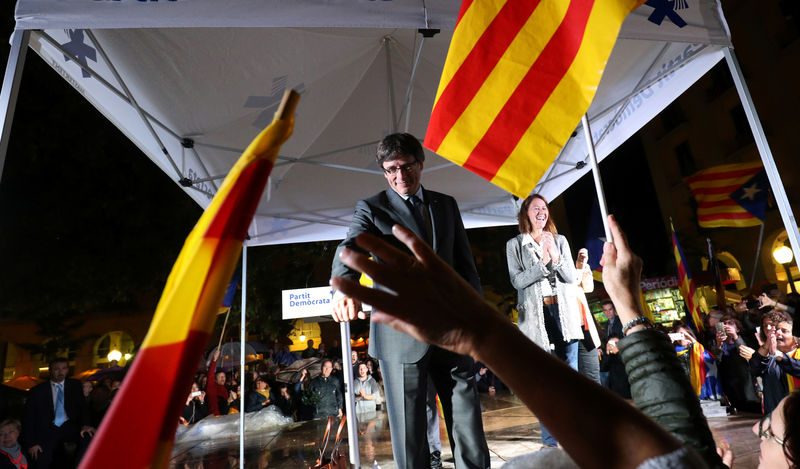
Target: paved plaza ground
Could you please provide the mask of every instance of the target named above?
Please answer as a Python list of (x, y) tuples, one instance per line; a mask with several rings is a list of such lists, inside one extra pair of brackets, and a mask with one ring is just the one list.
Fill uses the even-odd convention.
[[(506, 460), (518, 455), (538, 450), (541, 446), (541, 433), (538, 419), (512, 394), (499, 394), (493, 397), (482, 395), (483, 421), (491, 457), (491, 468), (500, 468)], [(324, 421), (312, 421), (291, 424), (271, 432), (247, 433), (245, 440), (245, 468), (299, 468), (312, 466), (318, 455), (318, 442), (324, 431)], [(178, 469), (200, 468), (204, 469), (238, 467), (239, 442), (235, 437), (175, 445), (171, 467)], [(740, 469), (749, 469), (758, 467), (759, 442), (750, 429), (759, 417), (750, 413), (731, 416), (710, 418), (709, 422), (715, 437), (727, 439), (736, 453), (735, 468)], [(372, 420), (359, 422), (359, 444), (361, 467), (372, 468), (377, 464), (381, 469), (393, 469), (387, 413), (379, 411)], [(444, 467), (454, 467), (446, 437), (442, 427), (443, 453)], [(602, 440), (598, 438), (598, 444), (602, 446)]]

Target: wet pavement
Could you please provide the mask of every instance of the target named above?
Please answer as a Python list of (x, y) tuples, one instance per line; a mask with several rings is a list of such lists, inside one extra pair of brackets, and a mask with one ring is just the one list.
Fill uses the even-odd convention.
[[(491, 468), (499, 468), (511, 457), (541, 449), (541, 433), (538, 420), (515, 396), (508, 394), (493, 396), (481, 395), (483, 423), (491, 456)], [(324, 432), (326, 421), (292, 423), (270, 431), (249, 432), (245, 434), (245, 468), (300, 468), (312, 466), (319, 456), (319, 442)], [(205, 469), (238, 467), (239, 444), (238, 437), (223, 437), (175, 444), (170, 467), (178, 469)], [(760, 416), (752, 414), (741, 414), (732, 416), (708, 418), (709, 424), (716, 439), (726, 439), (736, 453), (735, 468), (740, 469), (749, 469), (758, 467), (759, 441), (750, 429)], [(360, 418), (358, 424), (361, 467), (370, 468), (376, 465), (383, 469), (394, 469), (387, 415), (385, 411), (379, 411), (368, 418)], [(445, 468), (454, 468), (444, 426), (442, 422), (443, 461)], [(342, 444), (343, 450), (347, 451), (347, 438), (345, 434)]]

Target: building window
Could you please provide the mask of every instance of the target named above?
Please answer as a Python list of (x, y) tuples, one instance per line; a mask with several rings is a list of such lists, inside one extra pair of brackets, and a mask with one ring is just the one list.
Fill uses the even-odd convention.
[(696, 164), (690, 147), (687, 141), (685, 141), (676, 146), (674, 150), (679, 167), (681, 175), (684, 178), (690, 176), (696, 172), (697, 172)]
[(661, 112), (661, 121), (666, 132), (669, 132), (687, 121), (686, 117), (678, 101), (674, 101)]

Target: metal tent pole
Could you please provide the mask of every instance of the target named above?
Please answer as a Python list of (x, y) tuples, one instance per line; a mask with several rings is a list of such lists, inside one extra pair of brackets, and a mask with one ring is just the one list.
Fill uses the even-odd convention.
[(12, 35), (11, 40), (11, 48), (3, 80), (2, 91), (0, 91), (0, 108), (4, 109), (0, 123), (0, 180), (2, 177), (3, 169), (6, 156), (17, 98), (30, 36), (30, 30), (15, 30)]
[(800, 233), (798, 229), (797, 222), (790, 205), (780, 175), (776, 166), (762, 126), (736, 56), (731, 47), (723, 47), (723, 52), (731, 73), (744, 110), (751, 128), (761, 158), (780, 212), (794, 255), (795, 259), (800, 259)]
[(612, 237), (608, 223), (608, 212), (597, 160), (590, 126), (587, 115), (585, 113), (581, 120), (585, 136), (585, 139), (597, 195), (598, 203), (600, 209), (607, 242), (613, 242)]
[(239, 465), (240, 469), (244, 469), (244, 447), (245, 431), (244, 427), (245, 413), (244, 404), (245, 400), (243, 395), (244, 391), (245, 361), (246, 327), (247, 274), (247, 240), (244, 240), (242, 247), (242, 279), (241, 283), (242, 287), (241, 304), (240, 344), (240, 354), (239, 401)]
[(346, 321), (340, 323), (340, 336), (342, 348), (343, 371), (345, 384), (344, 398), (347, 417), (347, 425), (350, 461), (355, 469), (360, 469), (359, 447), (357, 424), (355, 410), (355, 401), (353, 391), (353, 384), (354, 380), (351, 359), (350, 323)]

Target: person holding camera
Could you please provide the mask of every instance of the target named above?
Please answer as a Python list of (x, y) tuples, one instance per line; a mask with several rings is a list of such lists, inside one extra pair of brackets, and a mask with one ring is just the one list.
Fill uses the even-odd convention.
[(761, 411), (760, 403), (747, 360), (740, 356), (739, 351), (740, 346), (746, 346), (741, 333), (742, 329), (741, 322), (731, 315), (724, 315), (716, 327), (716, 343), (712, 351), (718, 365), (718, 372), (723, 392), (732, 407), (739, 411), (758, 413)]
[(205, 391), (201, 391), (197, 383), (193, 381), (190, 393), (187, 398), (186, 403), (181, 416), (181, 423), (188, 425), (193, 424), (206, 417), (209, 412), (209, 407), (205, 400), (206, 395)]

